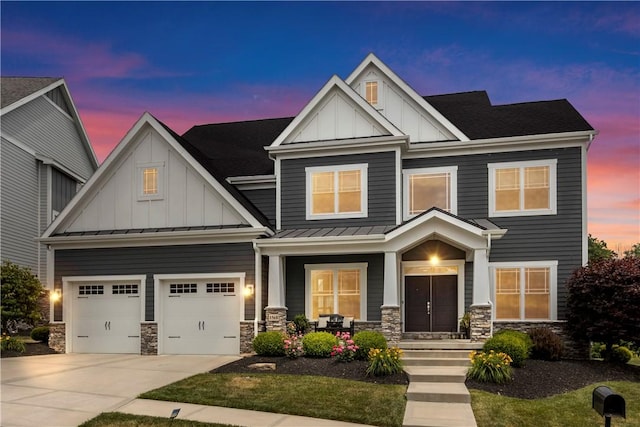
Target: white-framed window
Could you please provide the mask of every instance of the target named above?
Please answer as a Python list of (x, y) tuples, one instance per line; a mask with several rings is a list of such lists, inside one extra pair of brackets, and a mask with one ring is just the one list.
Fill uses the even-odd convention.
[(164, 185), (164, 162), (156, 162), (154, 163), (142, 163), (137, 165), (137, 178), (138, 200), (158, 200), (163, 199)]
[(367, 217), (367, 164), (354, 164), (346, 165), (322, 167), (306, 167), (306, 220)]
[(368, 103), (374, 106), (377, 106), (379, 102), (378, 89), (378, 81), (365, 81), (365, 98)]
[(489, 181), (489, 217), (532, 215), (553, 215), (557, 213), (556, 158), (547, 160), (502, 163), (488, 163)]
[(336, 313), (348, 317), (352, 317), (357, 320), (366, 320), (366, 303), (367, 263), (346, 263), (342, 264), (305, 264), (306, 316), (311, 319), (317, 319), (319, 315)]
[(557, 261), (537, 261), (533, 262), (518, 262), (490, 263), (494, 293), (495, 320), (555, 320), (557, 316), (556, 304), (557, 298)]
[(404, 206), (404, 218), (409, 219), (435, 206), (453, 214), (457, 214), (457, 166), (444, 167), (411, 169), (403, 170)]

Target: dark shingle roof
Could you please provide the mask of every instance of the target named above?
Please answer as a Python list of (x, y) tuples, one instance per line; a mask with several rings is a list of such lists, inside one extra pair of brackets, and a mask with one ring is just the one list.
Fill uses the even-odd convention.
[(434, 107), (466, 135), (471, 139), (480, 139), (545, 134), (578, 131), (587, 131), (594, 130), (591, 126), (566, 99), (501, 105), (492, 105), (485, 90), (462, 93), (431, 96), (425, 96), (424, 99)]
[(195, 126), (182, 135), (192, 146), (198, 150), (216, 170), (220, 177), (225, 178), (232, 176), (270, 175), (274, 173), (273, 161), (269, 159), (264, 147), (270, 145), (294, 118), (285, 118), (269, 119)]
[(0, 108), (4, 108), (62, 79), (61, 78), (41, 77), (0, 77)]

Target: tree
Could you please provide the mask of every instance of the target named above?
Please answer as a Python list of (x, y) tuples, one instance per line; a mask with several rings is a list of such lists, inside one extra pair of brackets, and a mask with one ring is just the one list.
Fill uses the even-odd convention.
[(603, 260), (577, 269), (570, 278), (567, 284), (569, 293), (567, 304), (568, 311), (567, 316), (568, 328), (572, 336), (578, 340), (587, 339), (593, 341), (606, 343), (605, 359), (609, 355), (613, 345), (622, 340), (640, 343), (640, 274), (640, 258), (628, 257), (629, 258)]
[(608, 249), (606, 242), (590, 235), (589, 233), (588, 238), (588, 258), (590, 263), (605, 260), (616, 258), (617, 254), (612, 250)]
[(1, 326), (3, 331), (6, 331), (10, 322), (15, 321), (22, 321), (32, 324), (38, 321), (41, 317), (38, 301), (45, 291), (40, 282), (31, 272), (29, 268), (19, 266), (9, 262), (3, 262), (1, 269)]
[(624, 251), (624, 257), (631, 257), (640, 258), (640, 243), (635, 243), (631, 248), (631, 249)]

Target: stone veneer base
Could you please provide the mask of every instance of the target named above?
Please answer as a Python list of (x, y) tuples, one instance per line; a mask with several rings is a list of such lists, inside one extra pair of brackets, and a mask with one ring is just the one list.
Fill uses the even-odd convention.
[(49, 325), (49, 340), (48, 344), (50, 348), (57, 352), (62, 353), (66, 352), (66, 323), (55, 323)]
[(589, 342), (581, 342), (573, 340), (567, 330), (566, 325), (566, 321), (533, 321), (523, 322), (501, 321), (494, 321), (494, 333), (505, 329), (509, 329), (527, 332), (532, 329), (545, 327), (550, 329), (562, 339), (564, 345), (563, 358), (570, 359), (589, 359)]
[(390, 346), (397, 346), (402, 338), (402, 326), (400, 308), (399, 306), (381, 306), (381, 332), (385, 337)]
[(287, 307), (265, 307), (266, 329), (268, 331), (275, 331), (286, 332), (287, 316)]
[[(240, 321), (240, 353), (249, 353), (253, 352), (252, 343), (255, 336), (254, 333), (254, 321)], [(258, 321), (258, 333), (265, 331), (265, 321)]]
[(491, 337), (492, 325), (492, 307), (488, 304), (475, 304), (470, 307), (471, 320), (470, 318), (470, 338), (471, 342), (485, 341)]
[(157, 323), (150, 322), (148, 323), (141, 323), (140, 330), (141, 328), (140, 355), (158, 355), (158, 327)]

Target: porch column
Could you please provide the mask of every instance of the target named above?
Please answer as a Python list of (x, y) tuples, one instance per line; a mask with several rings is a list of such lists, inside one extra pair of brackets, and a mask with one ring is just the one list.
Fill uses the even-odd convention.
[(266, 315), (266, 327), (267, 331), (286, 331), (286, 323), (287, 309), (285, 305), (285, 294), (283, 276), (283, 267), (280, 255), (270, 255), (269, 260), (268, 305), (265, 309)]
[(492, 319), (493, 303), (491, 302), (490, 281), (487, 248), (474, 249), (473, 282), (473, 303), (470, 309), (471, 316), (470, 323), (470, 337), (472, 342), (483, 341), (491, 337), (492, 333)]
[(384, 267), (384, 283), (383, 304), (381, 308), (381, 326), (382, 332), (390, 345), (397, 345), (401, 338), (402, 334), (401, 318), (400, 311), (398, 293), (399, 295), (398, 276), (398, 264), (396, 252), (385, 252)]

